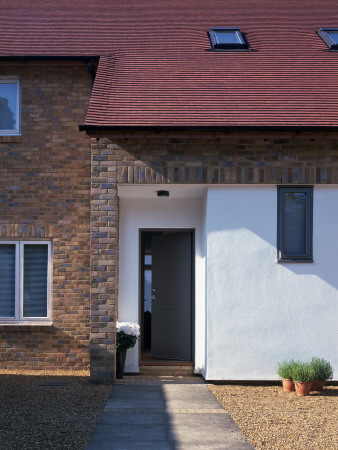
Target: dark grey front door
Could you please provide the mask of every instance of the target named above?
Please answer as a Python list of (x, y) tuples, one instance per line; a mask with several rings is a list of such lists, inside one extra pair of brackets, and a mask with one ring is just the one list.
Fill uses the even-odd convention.
[(151, 353), (153, 357), (188, 361), (192, 361), (192, 232), (175, 232), (152, 237), (152, 314)]

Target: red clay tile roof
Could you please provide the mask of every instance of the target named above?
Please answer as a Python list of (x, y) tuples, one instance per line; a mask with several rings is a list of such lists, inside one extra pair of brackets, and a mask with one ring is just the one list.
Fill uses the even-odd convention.
[[(85, 124), (95, 126), (276, 126), (338, 127), (338, 52), (330, 52), (317, 33), (319, 27), (338, 27), (337, 0), (230, 0), (170, 0), (163, 2), (152, 0), (46, 1), (0, 0), (0, 56), (101, 55), (91, 101)], [(207, 32), (209, 27), (240, 27), (244, 32), (252, 50), (248, 52), (211, 52)]]

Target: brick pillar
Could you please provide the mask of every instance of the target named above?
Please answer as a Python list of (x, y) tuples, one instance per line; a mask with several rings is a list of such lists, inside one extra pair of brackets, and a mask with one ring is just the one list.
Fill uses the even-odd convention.
[(92, 146), (91, 175), (92, 179), (91, 192), (91, 317), (90, 356), (91, 380), (109, 383), (113, 382), (115, 378), (115, 345), (116, 331), (117, 297), (118, 213), (115, 160), (113, 156), (115, 152), (108, 147), (105, 138), (98, 141), (92, 138)]

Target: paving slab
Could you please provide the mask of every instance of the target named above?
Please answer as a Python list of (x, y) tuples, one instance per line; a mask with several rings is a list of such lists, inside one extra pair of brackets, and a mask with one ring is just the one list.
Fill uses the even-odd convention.
[(193, 413), (191, 414), (172, 414), (169, 423), (169, 436), (171, 448), (176, 450), (181, 449), (213, 449), (232, 450), (234, 449), (239, 450), (254, 449), (246, 440), (243, 434), (233, 420), (228, 414), (210, 414), (206, 413), (200, 414)]
[(219, 403), (210, 390), (207, 385), (184, 385), (184, 389), (181, 385), (163, 385), (162, 389), (165, 405), (167, 409), (186, 409), (188, 404), (190, 409), (220, 409), (224, 410), (221, 404)]
[(143, 449), (154, 450), (223, 449), (239, 450), (254, 449), (236, 424), (213, 395), (206, 384), (173, 384), (169, 382), (160, 384), (114, 385), (108, 401), (91, 437), (87, 450), (116, 450)]
[(142, 445), (142, 448), (171, 448), (168, 438), (168, 430), (167, 423), (163, 424), (153, 424), (149, 422), (146, 424), (140, 424), (124, 423), (113, 424), (101, 423), (99, 422), (95, 429), (92, 440), (91, 441), (87, 448), (90, 449), (128, 449), (132, 448), (137, 449)]

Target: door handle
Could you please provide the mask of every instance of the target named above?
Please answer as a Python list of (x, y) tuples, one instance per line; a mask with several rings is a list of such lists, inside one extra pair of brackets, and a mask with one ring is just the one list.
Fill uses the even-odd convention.
[(156, 294), (156, 290), (154, 289), (152, 289), (152, 293), (151, 298), (153, 300), (157, 300)]

